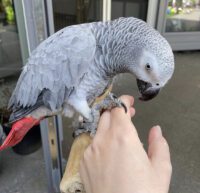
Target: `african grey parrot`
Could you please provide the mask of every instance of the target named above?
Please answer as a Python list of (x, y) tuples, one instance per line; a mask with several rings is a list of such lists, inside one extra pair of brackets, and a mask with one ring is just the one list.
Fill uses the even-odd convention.
[[(141, 95), (140, 100), (149, 100), (156, 96), (161, 88), (166, 84), (173, 74), (174, 68), (174, 58), (173, 53), (169, 44), (157, 31), (141, 20), (131, 17), (129, 18), (120, 18), (112, 21), (88, 23), (84, 24), (70, 26), (62, 29), (45, 40), (33, 51), (27, 63), (24, 67), (14, 91), (9, 102), (9, 106), (13, 111), (10, 117), (10, 122), (13, 123), (11, 131), (0, 148), (2, 150), (10, 146), (13, 146), (20, 142), (30, 128), (46, 117), (54, 115), (60, 112), (67, 116), (72, 116), (74, 112), (78, 112), (85, 120), (85, 126), (87, 129), (91, 123), (97, 123), (98, 116), (95, 109), (90, 107), (94, 100), (103, 93), (112, 83), (115, 76), (121, 73), (132, 73), (137, 79), (137, 84)], [(110, 93), (107, 102), (107, 106), (112, 103), (118, 106), (124, 106), (123, 103)], [(101, 104), (105, 107), (106, 102)]]

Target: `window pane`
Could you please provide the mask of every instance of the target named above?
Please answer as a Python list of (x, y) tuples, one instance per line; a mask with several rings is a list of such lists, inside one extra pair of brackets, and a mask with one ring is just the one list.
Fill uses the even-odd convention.
[(147, 13), (148, 4), (148, 0), (112, 0), (112, 14), (111, 18), (114, 19), (121, 17), (130, 17), (130, 16), (142, 19), (142, 20), (146, 21)]
[(14, 6), (13, 1), (9, 0), (5, 1), (5, 0), (1, 1), (0, 2), (0, 78), (6, 77), (6, 76), (14, 74), (17, 72), (19, 72), (22, 66), (22, 60), (21, 56), (19, 39), (17, 26), (16, 24), (16, 20)]
[(167, 12), (166, 31), (167, 32), (185, 32), (200, 31), (200, 0), (170, 0), (168, 4)]
[(102, 17), (102, 0), (57, 0), (53, 0), (53, 7), (54, 19), (55, 31), (57, 31), (60, 29), (70, 25), (82, 23), (97, 21), (100, 21)]

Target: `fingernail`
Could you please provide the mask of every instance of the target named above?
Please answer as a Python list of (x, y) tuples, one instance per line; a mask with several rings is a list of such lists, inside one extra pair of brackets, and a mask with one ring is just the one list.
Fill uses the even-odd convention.
[(157, 139), (162, 137), (162, 132), (161, 127), (157, 125), (158, 126), (154, 126), (155, 130), (156, 130), (155, 135), (156, 140)]

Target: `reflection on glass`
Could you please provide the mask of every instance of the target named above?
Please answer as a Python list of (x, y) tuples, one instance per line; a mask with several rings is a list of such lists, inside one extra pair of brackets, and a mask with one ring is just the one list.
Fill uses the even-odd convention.
[(22, 65), (22, 61), (21, 57), (19, 40), (17, 28), (16, 24), (15, 15), (14, 5), (12, 0), (0, 0), (0, 78), (13, 74), (19, 71)]
[(70, 25), (76, 24), (89, 22), (100, 21), (102, 18), (102, 0), (53, 0), (54, 23), (55, 27), (55, 31), (57, 31), (60, 29)]
[(148, 0), (116, 0), (112, 0), (112, 14), (111, 18), (114, 19), (121, 17), (135, 17), (143, 20), (146, 21), (147, 13), (148, 4)]
[(196, 31), (200, 31), (200, 0), (169, 0), (168, 6), (167, 9), (167, 15), (166, 28), (166, 32), (185, 32)]
[(34, 17), (36, 32), (38, 40), (38, 44), (45, 39), (45, 26), (44, 21), (45, 23), (44, 19), (45, 15), (43, 14), (45, 14), (43, 10), (43, 1), (39, 0), (34, 0), (33, 3), (34, 8), (33, 9), (34, 13)]

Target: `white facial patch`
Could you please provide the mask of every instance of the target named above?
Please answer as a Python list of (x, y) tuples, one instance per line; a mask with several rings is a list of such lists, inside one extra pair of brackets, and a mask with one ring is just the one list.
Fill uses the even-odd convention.
[(140, 80), (140, 76), (142, 80), (150, 83), (155, 84), (158, 82), (159, 82), (159, 68), (158, 63), (155, 56), (153, 54), (146, 50), (144, 50), (141, 58), (140, 59), (138, 73), (139, 78)]

